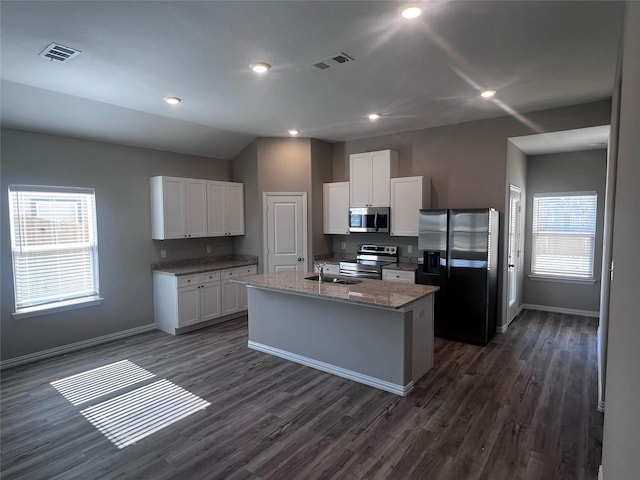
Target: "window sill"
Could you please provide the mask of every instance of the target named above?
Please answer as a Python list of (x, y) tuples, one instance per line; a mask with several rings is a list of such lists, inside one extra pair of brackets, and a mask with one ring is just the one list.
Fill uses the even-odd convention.
[(593, 285), (597, 282), (595, 278), (587, 279), (567, 277), (559, 277), (539, 275), (529, 274), (528, 278), (535, 281), (541, 281), (552, 282), (565, 283), (587, 285)]
[(32, 307), (22, 308), (12, 314), (15, 319), (20, 319), (44, 315), (75, 309), (83, 308), (93, 306), (100, 305), (104, 299), (97, 296), (52, 303)]

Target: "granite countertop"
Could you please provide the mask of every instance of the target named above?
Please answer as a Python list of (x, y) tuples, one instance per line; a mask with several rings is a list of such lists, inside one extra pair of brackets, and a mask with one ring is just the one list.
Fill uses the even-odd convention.
[(311, 272), (281, 272), (276, 274), (272, 273), (240, 277), (233, 281), (251, 286), (291, 293), (324, 298), (331, 300), (344, 301), (385, 308), (400, 309), (423, 297), (434, 293), (440, 288), (432, 286), (413, 284), (407, 284), (362, 278), (358, 278), (359, 283), (348, 285), (308, 280), (304, 278), (315, 274)]
[(418, 268), (418, 264), (416, 263), (409, 263), (399, 262), (399, 263), (387, 265), (382, 267), (384, 269), (396, 270), (407, 271), (415, 272)]
[[(411, 271), (415, 272), (418, 267), (418, 263), (402, 262), (397, 262), (399, 263), (390, 264), (382, 267), (383, 269), (387, 269), (407, 271)], [(318, 260), (314, 260), (314, 266), (321, 263), (334, 264), (339, 264), (340, 262), (345, 260), (345, 258), (330, 257), (325, 259)], [(349, 258), (354, 258), (353, 256)]]
[(249, 256), (230, 255), (222, 257), (206, 257), (194, 259), (182, 260), (157, 264), (151, 266), (153, 272), (161, 273), (171, 275), (180, 276), (246, 266), (257, 264), (257, 257)]

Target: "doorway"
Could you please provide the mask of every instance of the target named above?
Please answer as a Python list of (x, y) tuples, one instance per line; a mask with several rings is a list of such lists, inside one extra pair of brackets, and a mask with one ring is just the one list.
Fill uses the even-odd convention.
[(510, 183), (509, 189), (508, 236), (508, 246), (507, 259), (508, 263), (507, 274), (507, 325), (516, 317), (519, 312), (519, 307), (520, 303), (519, 298), (520, 292), (518, 286), (519, 273), (521, 265), (520, 234), (521, 198), (521, 188)]
[(263, 196), (264, 222), (264, 245), (265, 273), (275, 273), (285, 271), (298, 271), (303, 272), (307, 270), (307, 196), (306, 192), (279, 193), (265, 192)]

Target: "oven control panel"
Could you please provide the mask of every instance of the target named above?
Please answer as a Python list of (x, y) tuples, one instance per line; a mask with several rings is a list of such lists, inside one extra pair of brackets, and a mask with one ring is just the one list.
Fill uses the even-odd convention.
[(393, 256), (397, 255), (397, 251), (398, 247), (397, 246), (362, 244), (358, 252), (359, 253), (380, 253)]

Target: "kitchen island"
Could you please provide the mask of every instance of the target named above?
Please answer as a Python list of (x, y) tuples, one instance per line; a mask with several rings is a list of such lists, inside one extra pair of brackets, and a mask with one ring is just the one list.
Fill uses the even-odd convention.
[(416, 381), (433, 366), (433, 295), (439, 287), (395, 283), (378, 280), (343, 278), (358, 283), (345, 284), (305, 279), (314, 273), (281, 272), (243, 277), (235, 280), (248, 286), (249, 348), (274, 355), (400, 395), (407, 395)]

